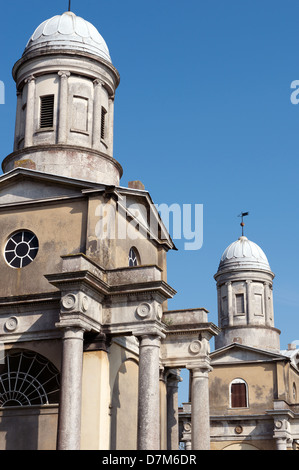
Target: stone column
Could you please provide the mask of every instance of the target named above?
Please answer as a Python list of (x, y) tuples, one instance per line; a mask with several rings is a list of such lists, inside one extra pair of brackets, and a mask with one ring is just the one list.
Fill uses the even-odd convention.
[(17, 91), (16, 96), (17, 94), (17, 103), (16, 116), (15, 129), (14, 146), (14, 150), (15, 152), (18, 148), (18, 142), (20, 138), (20, 127), (22, 108), (22, 93), (21, 91)]
[(24, 147), (28, 147), (32, 145), (33, 138), (34, 122), (35, 97), (35, 78), (33, 75), (28, 78), (24, 81), (27, 83), (27, 92), (26, 115), (25, 134), (24, 139)]
[(226, 283), (227, 287), (227, 292), (228, 310), (228, 324), (229, 326), (233, 326), (234, 321), (233, 318), (234, 314), (233, 307), (232, 288), (232, 285), (230, 281)]
[(271, 315), (271, 308), (269, 299), (270, 295), (270, 288), (269, 283), (265, 282), (264, 283), (264, 299), (265, 317), (265, 322), (266, 326), (272, 326)]
[(191, 392), (191, 413), (192, 435), (192, 450), (210, 450), (210, 424), (209, 401), (209, 385), (208, 374), (212, 369), (206, 361), (201, 364), (195, 365), (190, 368), (192, 373)]
[(110, 156), (113, 156), (113, 137), (114, 117), (114, 94), (113, 96), (109, 96), (108, 115), (108, 152)]
[(277, 450), (287, 450), (287, 438), (283, 437), (279, 437), (281, 438), (276, 438), (276, 446)]
[(252, 281), (250, 280), (246, 280), (246, 288), (247, 306), (247, 324), (252, 325), (254, 322), (253, 300), (251, 297), (251, 287)]
[(79, 327), (65, 327), (63, 331), (62, 369), (61, 374), (61, 392), (59, 409), (58, 438), (57, 446), (58, 450), (80, 450), (81, 430), (81, 411), (82, 389), (82, 375), (83, 353), (83, 338), (84, 330)]
[(58, 143), (67, 143), (67, 136), (68, 128), (67, 130), (68, 108), (68, 79), (71, 73), (67, 71), (59, 71), (58, 74), (60, 77), (59, 101), (59, 105), (58, 107), (59, 111), (58, 128)]
[(156, 335), (145, 334), (139, 337), (139, 374), (138, 397), (138, 431), (137, 446), (138, 450), (160, 450), (160, 417), (159, 394), (159, 357), (161, 338)]
[(178, 450), (179, 446), (179, 430), (178, 407), (178, 384), (180, 381), (179, 370), (176, 374), (172, 373), (167, 377), (167, 450)]
[(101, 149), (101, 124), (102, 102), (102, 96), (101, 98), (103, 82), (99, 79), (95, 79), (93, 83), (94, 85), (94, 92), (93, 115), (93, 126), (92, 145), (94, 149), (99, 150)]

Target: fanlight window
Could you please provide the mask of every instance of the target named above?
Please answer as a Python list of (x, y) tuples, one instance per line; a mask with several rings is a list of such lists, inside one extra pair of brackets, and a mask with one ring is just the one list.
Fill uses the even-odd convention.
[(60, 386), (59, 378), (60, 378), (59, 372), (52, 363), (42, 356), (38, 354), (28, 351), (19, 351), (21, 352), (9, 353), (5, 356), (4, 364), (0, 364), (0, 407), (43, 405), (55, 403), (58, 403)]
[(129, 265), (130, 267), (139, 265), (138, 264), (138, 256), (136, 250), (133, 248), (131, 248), (129, 252)]

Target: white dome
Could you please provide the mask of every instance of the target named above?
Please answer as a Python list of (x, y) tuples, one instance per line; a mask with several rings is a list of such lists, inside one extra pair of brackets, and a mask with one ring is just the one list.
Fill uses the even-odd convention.
[(229, 245), (223, 253), (220, 262), (219, 266), (218, 271), (226, 269), (259, 269), (264, 270), (271, 271), (269, 263), (265, 254), (259, 246), (253, 242), (249, 240), (245, 236), (241, 236), (238, 240)]
[(67, 11), (61, 15), (54, 16), (40, 24), (29, 40), (24, 51), (24, 54), (42, 49), (62, 49), (86, 52), (101, 57), (107, 61), (111, 62), (109, 51), (106, 43), (96, 28), (89, 22), (71, 12)]

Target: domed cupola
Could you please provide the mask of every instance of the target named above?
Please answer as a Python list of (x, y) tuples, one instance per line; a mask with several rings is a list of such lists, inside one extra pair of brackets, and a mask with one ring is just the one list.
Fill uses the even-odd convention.
[(222, 331), (215, 339), (215, 345), (217, 349), (235, 342), (244, 344), (248, 346), (279, 352), (279, 331), (274, 326), (273, 303), (272, 287), (274, 275), (264, 252), (257, 244), (249, 240), (246, 236), (242, 236), (226, 248), (222, 255), (217, 272), (214, 277), (217, 283), (218, 301), (218, 324)]
[(106, 43), (96, 28), (89, 22), (69, 11), (61, 15), (57, 15), (41, 23), (36, 29), (30, 38), (21, 57), (14, 66), (13, 73), (17, 88), (17, 105), (14, 147), (14, 152), (6, 157), (2, 164), (3, 171), (7, 172), (18, 166), (25, 166), (42, 172), (86, 180), (111, 185), (118, 185), (122, 172), (121, 166), (113, 157), (114, 94), (119, 83), (119, 74), (112, 64), (110, 54)]
[(229, 245), (225, 250), (221, 258), (218, 270), (218, 272), (221, 271), (234, 269), (238, 270), (249, 269), (255, 269), (260, 270), (271, 271), (266, 255), (263, 251), (258, 245), (251, 241), (245, 236), (241, 236), (238, 240)]
[(103, 38), (96, 28), (89, 22), (80, 17), (76, 16), (73, 12), (67, 11), (61, 15), (57, 15), (41, 23), (30, 38), (24, 51), (23, 55), (36, 51), (40, 52), (49, 48), (58, 50), (65, 49), (69, 51), (73, 50), (77, 54), (81, 51), (85, 53), (94, 54), (111, 63), (111, 59), (107, 45)]

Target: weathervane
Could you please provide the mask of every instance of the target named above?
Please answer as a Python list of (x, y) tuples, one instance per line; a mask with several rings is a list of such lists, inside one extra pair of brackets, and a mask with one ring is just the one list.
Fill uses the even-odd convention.
[(249, 212), (241, 212), (238, 216), (239, 218), (240, 216), (242, 220), (240, 224), (242, 228), (242, 236), (244, 236), (244, 225), (245, 225), (243, 221), (243, 219), (244, 217), (249, 215)]

